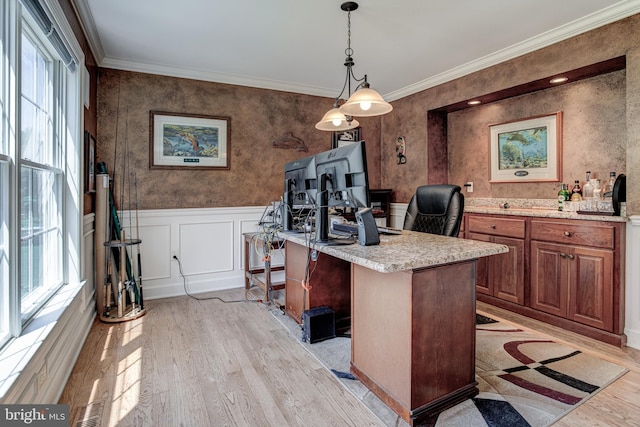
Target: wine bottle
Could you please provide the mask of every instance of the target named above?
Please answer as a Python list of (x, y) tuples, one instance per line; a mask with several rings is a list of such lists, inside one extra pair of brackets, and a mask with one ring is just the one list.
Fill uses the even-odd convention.
[(570, 193), (568, 189), (568, 185), (563, 183), (562, 185), (561, 183), (561, 188), (558, 193), (558, 211), (562, 211), (563, 209), (563, 205), (565, 201), (569, 201), (570, 195)]

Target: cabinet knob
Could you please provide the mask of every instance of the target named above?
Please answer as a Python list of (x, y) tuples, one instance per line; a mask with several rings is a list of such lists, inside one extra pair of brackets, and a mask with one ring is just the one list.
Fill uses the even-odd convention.
[(491, 227), (492, 229), (496, 229), (496, 225), (492, 224)]
[(558, 255), (562, 258), (565, 258), (566, 256), (566, 254), (565, 253), (561, 253)]
[(574, 259), (575, 258), (573, 254), (569, 254), (568, 257), (570, 259)]
[(564, 231), (564, 236), (569, 237), (570, 237), (571, 233), (568, 231)]

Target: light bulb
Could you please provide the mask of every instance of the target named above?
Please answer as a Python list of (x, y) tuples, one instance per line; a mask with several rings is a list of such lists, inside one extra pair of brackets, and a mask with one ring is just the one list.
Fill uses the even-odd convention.
[(371, 107), (372, 103), (369, 101), (364, 101), (360, 102), (360, 108), (365, 111), (368, 111)]
[(342, 122), (342, 120), (340, 119), (333, 119), (332, 122), (333, 125), (337, 127), (338, 125), (339, 127)]

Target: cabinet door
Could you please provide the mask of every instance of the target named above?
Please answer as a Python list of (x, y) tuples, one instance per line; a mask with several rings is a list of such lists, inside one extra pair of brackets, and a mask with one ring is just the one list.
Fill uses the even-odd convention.
[(568, 255), (570, 295), (569, 294), (568, 318), (600, 329), (609, 330), (613, 329), (613, 260), (613, 251), (580, 247), (575, 247), (572, 254)]
[[(476, 265), (476, 290), (477, 292), (489, 295), (493, 295), (493, 284), (490, 278), (490, 260), (500, 255), (489, 257), (484, 257), (478, 258)], [(485, 235), (486, 234), (469, 233), (469, 239), (478, 240), (480, 241), (491, 242), (491, 236)]]
[(497, 297), (501, 299), (522, 305), (524, 304), (524, 240), (506, 237), (494, 236), (492, 242), (505, 245), (509, 247), (509, 252), (490, 257), (490, 262), (492, 267), (490, 276), (493, 288), (493, 294)]
[(530, 303), (532, 308), (562, 317), (567, 317), (568, 288), (567, 257), (569, 248), (564, 245), (532, 241), (531, 244), (531, 276)]

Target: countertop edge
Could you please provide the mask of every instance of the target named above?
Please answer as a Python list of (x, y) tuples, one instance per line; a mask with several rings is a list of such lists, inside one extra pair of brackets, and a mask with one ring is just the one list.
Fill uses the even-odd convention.
[(464, 213), (491, 214), (495, 215), (518, 216), (526, 216), (530, 217), (583, 220), (606, 222), (611, 222), (626, 223), (629, 218), (621, 216), (599, 215), (586, 215), (573, 212), (556, 211), (549, 209), (537, 209), (533, 208), (529, 209), (507, 208), (486, 207), (480, 206), (470, 206), (464, 208)]
[(381, 245), (367, 246), (362, 246), (356, 243), (351, 245), (341, 246), (332, 246), (310, 243), (303, 235), (295, 234), (279, 233), (280, 237), (293, 243), (308, 247), (322, 253), (383, 273), (391, 273), (405, 271), (411, 271), (467, 261), (508, 252), (509, 248), (505, 245), (459, 238), (447, 237), (407, 231), (399, 236), (381, 236)]

